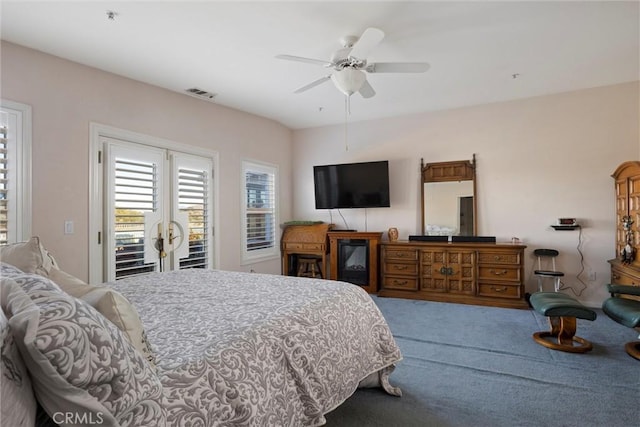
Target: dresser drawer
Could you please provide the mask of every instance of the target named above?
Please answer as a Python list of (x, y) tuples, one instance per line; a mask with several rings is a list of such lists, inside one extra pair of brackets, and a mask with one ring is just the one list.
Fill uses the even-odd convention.
[(384, 253), (384, 260), (401, 260), (416, 261), (418, 258), (418, 251), (415, 249), (410, 249), (390, 247), (386, 247)]
[(520, 265), (520, 253), (502, 252), (480, 251), (478, 254), (478, 262), (481, 264), (505, 264)]
[(325, 248), (325, 244), (319, 243), (304, 243), (288, 242), (284, 244), (284, 250), (291, 251), (299, 250), (310, 251), (323, 251)]
[(478, 295), (487, 297), (512, 298), (517, 299), (522, 298), (520, 285), (516, 285), (488, 283), (480, 283), (478, 287)]
[(418, 263), (409, 263), (389, 262), (385, 262), (384, 266), (384, 270), (385, 274), (407, 275), (411, 275), (416, 276), (418, 272)]
[(521, 270), (519, 266), (511, 266), (507, 265), (501, 266), (485, 266), (481, 265), (478, 269), (479, 276), (478, 279), (480, 280), (499, 281), (515, 281), (520, 282), (521, 280), (520, 274)]
[(385, 275), (383, 278), (382, 288), (393, 289), (416, 290), (418, 289), (418, 282), (417, 278), (410, 277), (394, 276), (389, 276)]
[(627, 285), (640, 286), (640, 278), (631, 274), (628, 274), (619, 270), (615, 268), (611, 268), (611, 279), (612, 283), (616, 284)]

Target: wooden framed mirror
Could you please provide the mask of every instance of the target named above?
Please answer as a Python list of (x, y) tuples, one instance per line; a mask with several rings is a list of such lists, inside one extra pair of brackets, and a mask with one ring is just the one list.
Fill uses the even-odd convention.
[(421, 203), (422, 235), (449, 235), (472, 236), (477, 234), (476, 172), (475, 153), (471, 161), (467, 160), (432, 163), (424, 163), (421, 158)]

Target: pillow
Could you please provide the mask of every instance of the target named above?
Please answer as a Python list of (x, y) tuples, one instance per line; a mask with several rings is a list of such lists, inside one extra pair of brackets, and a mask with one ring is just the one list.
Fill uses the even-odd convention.
[(58, 285), (62, 289), (66, 291), (67, 288), (73, 288), (78, 287), (87, 286), (87, 283), (76, 277), (75, 277), (68, 273), (54, 266), (49, 273), (48, 278)]
[(50, 271), (50, 280), (57, 284), (66, 293), (87, 303), (93, 307), (122, 331), (131, 344), (155, 367), (156, 362), (155, 355), (148, 340), (140, 317), (133, 305), (122, 295), (116, 291), (106, 286), (96, 286), (90, 285), (61, 270), (55, 268)]
[(12, 277), (17, 275), (21, 275), (25, 274), (23, 271), (16, 267), (8, 263), (6, 263), (2, 261), (0, 261), (0, 276), (3, 277)]
[[(79, 298), (93, 307), (122, 331), (133, 347), (141, 353), (154, 368), (156, 364), (155, 355), (148, 340), (141, 320), (134, 306), (122, 295), (116, 291), (106, 286), (98, 286), (86, 285), (89, 289), (86, 293), (84, 289), (79, 291), (83, 293)], [(71, 296), (76, 296), (72, 292)]]
[(26, 273), (35, 273), (43, 276), (48, 277), (50, 270), (54, 267), (58, 268), (55, 260), (41, 244), (39, 237), (33, 236), (29, 241), (7, 245), (0, 247), (0, 260), (16, 267)]
[(105, 426), (164, 425), (166, 418), (166, 412), (162, 405), (162, 384), (152, 368), (127, 340), (119, 329), (109, 322), (90, 305), (68, 295), (49, 280), (38, 275), (27, 274), (2, 280), (2, 299), (22, 357), (31, 375), (34, 390), (40, 403), (55, 422), (61, 412), (67, 417), (71, 415), (70, 425), (98, 423)]
[[(11, 277), (24, 274), (26, 272), (38, 274), (48, 278), (60, 287), (65, 292), (74, 297), (82, 299), (90, 304), (125, 333), (125, 335), (138, 351), (155, 367), (155, 355), (148, 340), (138, 313), (125, 297), (108, 287), (99, 287), (90, 285), (66, 272), (60, 269), (54, 259), (41, 244), (38, 238), (34, 237), (28, 242), (9, 245), (14, 248), (8, 252), (9, 256), (5, 259), (3, 251), (2, 266), (2, 277)], [(41, 261), (45, 264), (37, 268), (32, 265)], [(22, 269), (17, 269), (16, 264), (22, 264)], [(47, 268), (43, 268), (46, 263)], [(41, 260), (36, 262), (35, 259)]]
[(28, 373), (21, 358), (10, 327), (9, 322), (3, 311), (0, 310), (0, 335), (1, 351), (0, 374), (1, 393), (0, 418), (2, 425), (21, 427), (26, 426), (31, 427), (35, 425), (37, 404)]

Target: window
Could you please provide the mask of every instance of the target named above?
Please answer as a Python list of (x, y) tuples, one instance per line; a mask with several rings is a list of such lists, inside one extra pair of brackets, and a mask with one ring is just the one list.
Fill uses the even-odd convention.
[(277, 191), (276, 187), (277, 177), (277, 167), (245, 161), (242, 165), (242, 178), (244, 193), (242, 205), (243, 225), (242, 235), (243, 239), (242, 256), (243, 263), (247, 263), (272, 258), (279, 256), (276, 234), (277, 214)]
[(0, 109), (0, 245), (28, 240), (31, 232), (31, 106), (3, 100)]

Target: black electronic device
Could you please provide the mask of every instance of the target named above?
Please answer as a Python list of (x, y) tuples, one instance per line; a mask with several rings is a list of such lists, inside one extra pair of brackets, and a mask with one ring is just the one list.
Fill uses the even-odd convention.
[(480, 243), (496, 243), (496, 236), (451, 236), (451, 242), (459, 242)]
[(445, 235), (410, 235), (408, 238), (409, 241), (415, 241), (436, 242), (448, 242), (449, 240), (449, 236)]
[(317, 209), (361, 208), (390, 207), (389, 182), (388, 161), (368, 162), (314, 166), (315, 205)]

